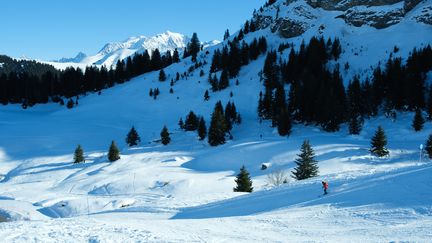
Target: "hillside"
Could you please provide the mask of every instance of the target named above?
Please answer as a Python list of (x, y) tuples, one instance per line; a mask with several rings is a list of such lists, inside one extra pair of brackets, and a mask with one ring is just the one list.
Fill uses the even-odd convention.
[[(428, 241), (431, 237), (432, 216), (431, 161), (425, 157), (420, 160), (419, 145), (424, 143), (432, 130), (431, 121), (426, 122), (422, 131), (415, 132), (411, 126), (414, 112), (398, 110), (396, 119), (387, 118), (383, 113), (365, 120), (360, 135), (348, 135), (348, 125), (344, 122), (338, 131), (329, 134), (313, 124), (294, 122), (291, 135), (282, 137), (269, 121), (258, 117), (257, 110), (260, 91), (264, 91), (262, 72), (267, 52), (242, 66), (237, 77), (231, 78), (227, 88), (213, 92), (208, 80), (214, 52), (239, 36), (240, 30), (223, 42), (199, 53), (197, 59), (202, 65), (196, 68), (190, 57), (164, 68), (167, 78), (165, 82), (159, 82), (159, 71), (149, 72), (107, 89), (80, 97), (78, 105), (71, 110), (52, 102), (22, 110), (20, 105), (0, 106), (0, 220), (12, 221), (0, 224), (0, 238), (8, 242), (32, 242), (85, 241), (89, 242), (232, 241), (247, 242), (278, 241), (360, 242), (371, 241)], [(368, 6), (369, 1), (322, 1), (320, 6), (301, 1), (278, 1), (255, 12), (251, 21), (257, 24), (256, 30), (245, 34), (242, 40), (249, 43), (263, 35), (267, 41), (267, 50), (277, 50), (281, 44), (292, 43), (295, 50), (314, 36), (339, 39), (343, 50), (339, 58), (328, 63), (329, 69), (349, 62), (349, 67), (340, 71), (345, 85), (357, 74), (362, 81), (372, 76), (375, 67), (386, 62), (391, 54), (405, 61), (411, 50), (432, 44), (432, 25), (427, 21), (432, 1), (413, 1), (413, 5), (398, 1), (380, 1), (379, 6)], [(186, 132), (179, 128), (178, 121), (192, 110), (209, 124), (214, 106), (220, 100), (224, 106), (229, 101), (234, 102), (242, 119), (241, 125), (234, 125), (227, 143), (216, 147), (197, 139), (197, 132)], [(320, 176), (304, 181), (297, 181), (290, 177), (300, 146), (305, 139), (310, 140), (318, 161)], [(380, 124), (388, 136), (389, 158), (378, 159), (369, 153), (370, 139)], [(400, 17), (377, 29), (373, 20), (361, 24), (350, 20), (354, 13), (362, 14), (366, 11), (381, 16), (402, 10)], [(243, 164), (252, 175), (254, 193), (233, 193), (235, 175)], [(126, 134), (133, 125), (142, 138), (139, 146), (128, 148), (125, 142)], [(121, 149), (121, 159), (110, 164), (105, 153), (113, 139)], [(268, 175), (282, 170), (287, 177), (287, 184), (276, 187), (269, 184)], [(85, 150), (86, 163), (73, 165), (73, 151), (79, 143)], [(165, 124), (170, 130), (171, 143), (166, 146), (160, 145), (160, 131)], [(330, 181), (330, 194), (322, 197), (321, 180)], [(281, 59), (289, 59), (289, 48), (277, 53)], [(160, 96), (149, 97), (149, 90), (160, 89)], [(204, 100), (205, 90), (211, 91), (209, 101)], [(302, 29), (293, 36), (285, 30)], [(270, 167), (261, 171), (263, 162)], [(432, 82), (430, 73), (425, 82)], [(176, 81), (177, 73), (182, 74)]]

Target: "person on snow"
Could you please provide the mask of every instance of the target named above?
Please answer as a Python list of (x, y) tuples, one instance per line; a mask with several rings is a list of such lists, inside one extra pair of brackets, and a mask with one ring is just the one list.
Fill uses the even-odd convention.
[(328, 191), (328, 183), (326, 181), (322, 181), (322, 186), (324, 191), (324, 195), (328, 194), (327, 189)]

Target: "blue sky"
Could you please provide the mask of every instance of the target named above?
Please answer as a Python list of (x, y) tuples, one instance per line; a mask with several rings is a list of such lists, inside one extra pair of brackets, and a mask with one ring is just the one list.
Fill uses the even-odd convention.
[(1, 11), (0, 16), (1, 29), (0, 42), (0, 53), (16, 57), (26, 56), (32, 58), (47, 60), (57, 59), (63, 57), (73, 57), (80, 51), (90, 54), (95, 54), (107, 42), (121, 41), (131, 36), (136, 36), (140, 35), (151, 36), (168, 30), (186, 34), (190, 36), (193, 32), (197, 32), (200, 40), (204, 41), (222, 38), (224, 31), (228, 28), (232, 33), (238, 29), (240, 25), (252, 16), (253, 9), (258, 9), (266, 0), (213, 0), (209, 1), (187, 0), (159, 0), (155, 1), (143, 0), (22, 0), (2, 0), (0, 4)]

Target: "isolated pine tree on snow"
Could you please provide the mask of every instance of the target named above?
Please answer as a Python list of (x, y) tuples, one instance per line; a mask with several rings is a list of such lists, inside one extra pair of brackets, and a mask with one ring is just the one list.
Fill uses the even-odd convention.
[(133, 126), (127, 135), (126, 142), (129, 146), (136, 146), (141, 140), (137, 132)]
[(383, 157), (388, 155), (390, 153), (389, 152), (385, 146), (387, 145), (387, 139), (384, 131), (382, 127), (380, 126), (379, 125), (373, 137), (372, 136), (371, 143), (371, 147), (370, 152), (374, 155), (378, 157)]
[(120, 152), (117, 146), (113, 140), (112, 142), (109, 149), (108, 155), (108, 159), (111, 163), (112, 162), (116, 161), (120, 159)]
[(317, 160), (316, 162), (314, 152), (308, 140), (305, 140), (302, 145), (300, 150), (301, 152), (298, 156), (298, 157), (295, 161), (295, 162), (297, 166), (292, 173), (294, 173), (292, 177), (298, 180), (301, 180), (310, 178), (318, 175), (319, 170), (318, 169)]
[(159, 81), (165, 81), (166, 79), (166, 75), (163, 69), (161, 69), (159, 73)]
[(233, 192), (253, 192), (252, 181), (249, 174), (250, 173), (246, 170), (245, 166), (242, 166), (240, 170), (240, 172), (236, 177), (235, 181), (237, 185), (233, 190), (235, 191)]
[(171, 139), (169, 135), (169, 134), (168, 130), (166, 126), (164, 126), (160, 134), (161, 138), (161, 141), (163, 145), (168, 145), (170, 143)]
[(81, 146), (79, 145), (78, 145), (74, 153), (74, 163), (78, 163), (85, 162), (84, 156), (84, 152)]
[(415, 114), (413, 121), (412, 126), (416, 132), (422, 130), (424, 125), (425, 121), (423, 117), (422, 112), (420, 109), (417, 109), (415, 113)]
[(200, 139), (200, 140), (204, 140), (207, 135), (207, 130), (204, 118), (202, 116), (199, 121), (198, 130), (198, 135)]
[(431, 134), (426, 142), (425, 149), (425, 150), (428, 155), (429, 159), (432, 159), (432, 134)]
[(204, 100), (207, 101), (210, 99), (209, 92), (210, 91), (206, 90), (204, 96)]

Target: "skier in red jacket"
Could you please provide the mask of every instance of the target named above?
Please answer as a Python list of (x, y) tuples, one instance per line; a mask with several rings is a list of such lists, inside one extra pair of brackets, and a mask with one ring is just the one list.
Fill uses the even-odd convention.
[(326, 181), (322, 181), (322, 186), (324, 191), (324, 195), (328, 194), (327, 191), (328, 187), (328, 183)]

